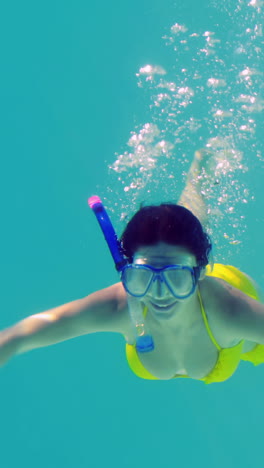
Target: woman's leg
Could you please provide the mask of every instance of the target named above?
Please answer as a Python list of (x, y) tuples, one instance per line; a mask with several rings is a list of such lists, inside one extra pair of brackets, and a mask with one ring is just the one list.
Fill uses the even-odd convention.
[(206, 202), (206, 196), (209, 192), (212, 181), (210, 181), (210, 159), (212, 161), (214, 154), (211, 150), (203, 149), (195, 152), (194, 158), (187, 176), (186, 184), (178, 203), (187, 208), (199, 219), (202, 225), (206, 228), (208, 224), (208, 210)]

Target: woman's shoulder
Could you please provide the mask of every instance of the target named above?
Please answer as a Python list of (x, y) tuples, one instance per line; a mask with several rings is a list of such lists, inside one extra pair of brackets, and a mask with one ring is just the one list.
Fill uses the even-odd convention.
[(111, 286), (110, 287), (110, 295), (114, 297), (116, 302), (116, 315), (120, 324), (121, 332), (127, 341), (131, 340), (131, 336), (134, 335), (130, 317), (127, 298), (127, 294), (121, 282), (118, 282)]
[(83, 323), (83, 327), (97, 332), (102, 331), (117, 332), (124, 335), (126, 332), (129, 325), (129, 317), (126, 294), (121, 283), (116, 283), (105, 288), (96, 291), (77, 301), (78, 308), (83, 312), (79, 315)]
[(210, 276), (206, 276), (202, 282), (201, 280), (201, 289), (203, 296), (209, 305), (211, 310), (214, 309), (215, 313), (226, 320), (228, 317), (232, 318), (236, 315), (238, 315), (241, 310), (241, 304), (245, 303), (245, 305), (249, 301), (255, 301), (255, 298), (251, 297), (245, 292), (224, 279), (217, 277)]
[(213, 283), (217, 284), (221, 284), (230, 291), (234, 291), (236, 295), (238, 291), (242, 294), (238, 294), (241, 298), (245, 293), (245, 295), (262, 302), (263, 294), (259, 286), (253, 278), (252, 278), (246, 273), (235, 267), (231, 265), (226, 265), (217, 263), (210, 267), (206, 267), (206, 278), (214, 278)]
[(264, 326), (264, 305), (258, 300), (251, 297), (242, 290), (235, 287), (220, 278), (210, 277), (206, 277), (201, 283), (201, 292), (205, 307), (209, 316), (213, 322), (221, 332), (231, 342), (237, 340), (243, 340), (256, 343), (262, 343), (264, 338), (264, 332), (259, 332)]
[(218, 278), (206, 276), (200, 283), (199, 287), (204, 308), (209, 321), (216, 323), (218, 328), (225, 329), (232, 316), (233, 312), (233, 304), (235, 292), (233, 287), (228, 284), (224, 281)]

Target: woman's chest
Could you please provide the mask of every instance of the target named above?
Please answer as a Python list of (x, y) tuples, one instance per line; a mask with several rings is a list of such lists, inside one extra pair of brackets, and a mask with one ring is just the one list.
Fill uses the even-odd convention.
[[(182, 327), (164, 327), (154, 326), (153, 322), (149, 322), (149, 328), (153, 337), (155, 347), (153, 351), (148, 353), (137, 355), (144, 367), (153, 375), (160, 379), (170, 379), (177, 375), (185, 374), (194, 379), (200, 379), (206, 377), (214, 368), (217, 362), (219, 355), (219, 348), (230, 348), (236, 345), (240, 340), (232, 335), (232, 328), (229, 324), (229, 317), (228, 308), (225, 302), (215, 295), (205, 291), (202, 297), (203, 301), (203, 308), (197, 307), (194, 320), (188, 327), (184, 323)], [(243, 352), (247, 351), (246, 347), (248, 343), (244, 342), (244, 347)], [(251, 342), (250, 349), (254, 346)]]
[(188, 330), (184, 330), (166, 333), (160, 331), (154, 330), (152, 334), (155, 347), (153, 351), (149, 353), (141, 354), (138, 357), (145, 368), (153, 375), (160, 379), (170, 379), (175, 376), (183, 374), (195, 379), (199, 379), (208, 375), (215, 365), (219, 354), (218, 350), (209, 337), (205, 328), (200, 323)]

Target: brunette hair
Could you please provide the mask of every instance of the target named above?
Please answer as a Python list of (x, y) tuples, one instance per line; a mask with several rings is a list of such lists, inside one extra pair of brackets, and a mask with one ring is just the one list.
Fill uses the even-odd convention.
[(173, 245), (178, 245), (186, 248), (190, 250), (197, 260), (198, 266), (205, 267), (209, 262), (209, 254), (212, 248), (212, 244), (208, 235), (204, 230), (198, 218), (190, 211), (182, 206), (171, 203), (167, 203), (156, 206), (154, 205), (142, 207), (132, 218), (128, 223), (120, 239), (121, 244), (124, 255), (132, 262), (135, 253), (139, 247), (153, 245), (160, 242), (164, 242)]

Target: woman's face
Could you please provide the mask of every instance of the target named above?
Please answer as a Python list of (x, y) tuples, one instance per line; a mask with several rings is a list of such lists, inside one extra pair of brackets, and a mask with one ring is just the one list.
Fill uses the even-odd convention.
[[(187, 249), (183, 247), (161, 242), (152, 246), (145, 246), (138, 249), (133, 258), (133, 264), (148, 265), (157, 268), (161, 268), (170, 265), (182, 265), (192, 267), (197, 266), (197, 262), (195, 256)], [(142, 299), (142, 300), (151, 310), (154, 315), (158, 318), (167, 319), (173, 316), (176, 307), (190, 300), (193, 295), (185, 299), (177, 299), (171, 292), (165, 283), (158, 279), (152, 283), (146, 294)]]

